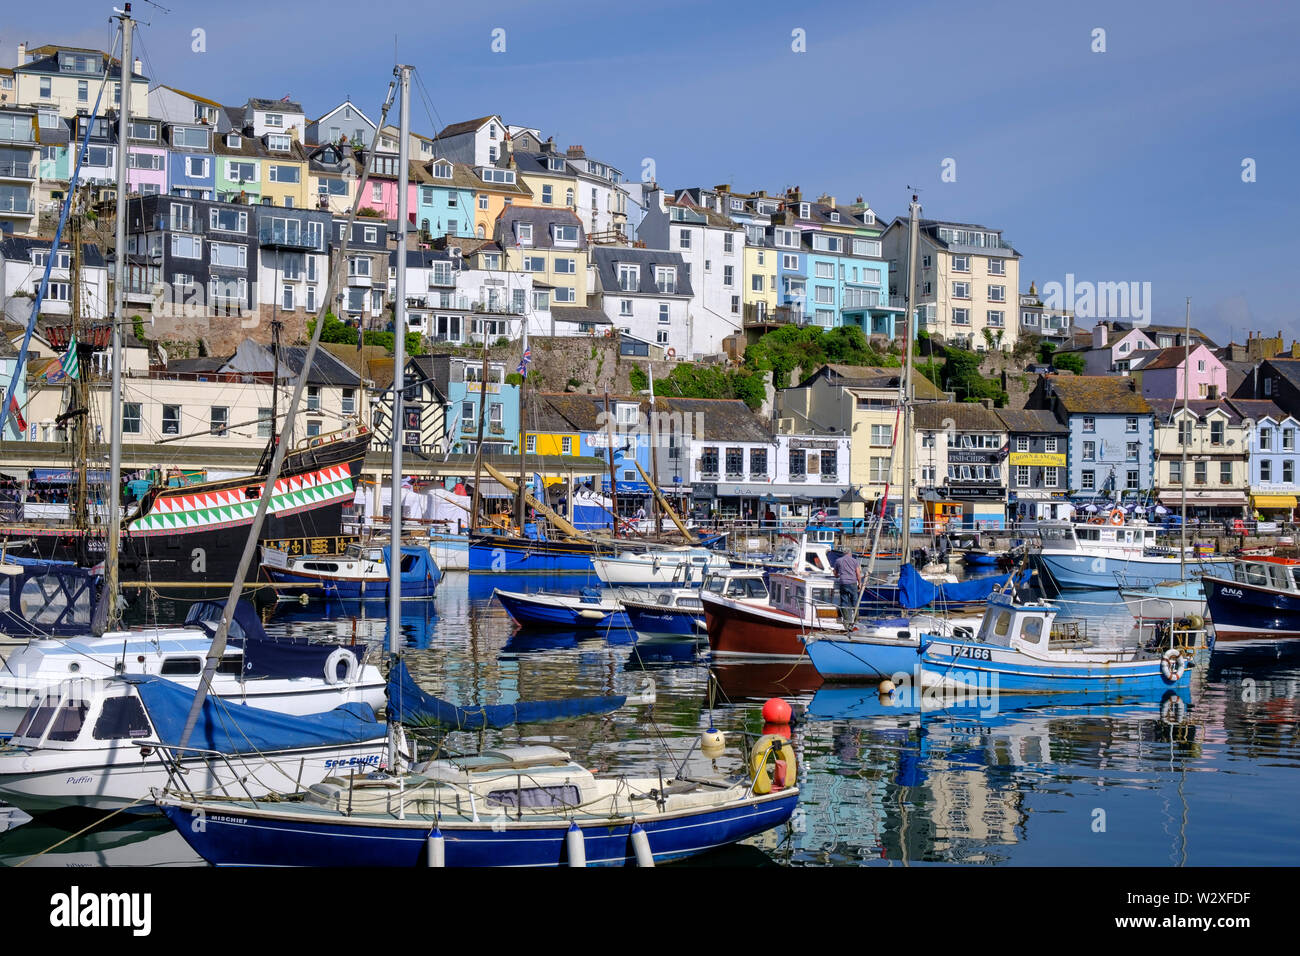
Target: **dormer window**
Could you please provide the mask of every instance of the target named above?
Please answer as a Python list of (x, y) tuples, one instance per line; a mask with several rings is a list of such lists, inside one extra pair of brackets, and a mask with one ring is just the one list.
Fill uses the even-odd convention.
[(268, 149), (273, 151), (286, 152), (290, 151), (290, 137), (286, 134), (268, 134), (266, 142)]
[(830, 221), (836, 223), (840, 222), (840, 216), (838, 211), (831, 211), (829, 214)]
[(451, 163), (445, 162), (439, 162), (434, 164), (432, 173), (435, 178), (446, 179), (452, 178), (453, 168)]
[(565, 159), (558, 157), (551, 157), (548, 161), (548, 166), (551, 171), (563, 171), (565, 168)]
[(553, 228), (553, 237), (556, 242), (571, 242), (576, 243), (578, 240), (578, 227), (573, 225), (555, 225)]
[(488, 167), (480, 167), (480, 177), (485, 182), (491, 182), (511, 185), (515, 184), (515, 174), (514, 170), (499, 169)]
[(226, 139), (226, 143), (227, 147), (235, 149), (241, 148), (242, 140), (241, 135), (234, 133), (229, 133)]
[(517, 239), (520, 244), (526, 244), (531, 245), (533, 241), (533, 224), (526, 222), (520, 222), (516, 224), (517, 235)]
[(799, 203), (799, 218), (804, 219), (810, 218), (810, 204), (806, 203)]

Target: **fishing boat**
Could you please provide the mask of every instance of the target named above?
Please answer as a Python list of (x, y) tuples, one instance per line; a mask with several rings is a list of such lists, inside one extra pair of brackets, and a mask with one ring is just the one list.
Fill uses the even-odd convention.
[(1135, 587), (1176, 579), (1183, 568), (1189, 573), (1210, 573), (1231, 563), (1231, 557), (1207, 557), (1162, 547), (1157, 544), (1158, 527), (1141, 520), (1127, 521), (1121, 513), (1109, 523), (1039, 522), (1033, 530), (1039, 546), (1033, 557), (1039, 569), (1061, 590), (1115, 589), (1117, 573)]
[(921, 683), (973, 689), (984, 688), (1023, 693), (1086, 691), (1104, 693), (1189, 687), (1194, 666), (1204, 661), (1208, 648), (1203, 623), (1171, 619), (1138, 628), (1139, 640), (1137, 646), (1115, 649), (1097, 647), (1086, 640), (1074, 622), (1056, 624), (1058, 608), (1048, 603), (1021, 603), (1010, 593), (1000, 593), (991, 598), (978, 633), (972, 638), (928, 634), (917, 655)]
[[(195, 791), (216, 794), (247, 791), (262, 796), (287, 786), (308, 786), (347, 767), (377, 767), (388, 752), (388, 729), (368, 703), (349, 703), (324, 713), (295, 716), (210, 696), (205, 700), (197, 737), (176, 754), (173, 768), (163, 761), (156, 751), (176, 747), (195, 689), (152, 674), (99, 680), (83, 679), (63, 682), (31, 705), (8, 744), (0, 749), (0, 799), (33, 814), (72, 810), (156, 813), (151, 791), (165, 787), (174, 768), (182, 770)], [(209, 753), (221, 753), (230, 759), (210, 761)]]
[[(262, 548), (262, 575), (277, 585), (279, 596), (335, 597), (345, 599), (384, 598), (388, 592), (390, 547), (352, 544), (338, 557), (311, 555), (291, 555), (279, 549)], [(403, 545), (401, 549), (400, 571), (403, 598), (433, 598), (442, 575), (427, 547)]]
[(790, 573), (774, 573), (769, 576), (770, 603), (766, 606), (706, 592), (701, 593), (711, 653), (715, 656), (745, 655), (763, 657), (803, 657), (805, 652), (803, 637), (811, 633), (843, 633), (847, 630), (835, 601), (836, 591), (834, 579), (828, 576), (809, 576)]
[(982, 620), (981, 615), (950, 618), (924, 614), (911, 617), (860, 619), (850, 632), (841, 635), (811, 634), (806, 639), (806, 654), (823, 680), (830, 682), (867, 683), (895, 679), (896, 674), (913, 672), (926, 635), (940, 635), (965, 639), (973, 638)]
[(601, 598), (599, 590), (585, 587), (578, 596), (540, 592), (526, 593), (494, 589), (493, 595), (519, 626), (533, 628), (556, 628), (567, 630), (628, 629), (628, 620), (618, 600), (611, 598)]
[(770, 601), (770, 595), (761, 570), (730, 569), (709, 575), (700, 587), (675, 587), (663, 591), (619, 589), (618, 600), (626, 613), (629, 624), (643, 640), (704, 640), (706, 633), (706, 624), (701, 593), (715, 594), (748, 605), (764, 606)]
[[(190, 609), (183, 627), (107, 632), (97, 637), (34, 640), (10, 653), (0, 674), (0, 736), (12, 735), (31, 705), (56, 692), (68, 680), (102, 680), (121, 675), (158, 675), (192, 689), (199, 685), (204, 655), (209, 652), (223, 612), (221, 602), (197, 602)], [(348, 703), (364, 703), (376, 708), (384, 704), (384, 680), (377, 667), (365, 662), (366, 645), (321, 644), (299, 640), (268, 638), (251, 604), (241, 600), (228, 627), (235, 641), (224, 649), (210, 691), (216, 696), (290, 714), (320, 713)]]
[(1271, 640), (1300, 638), (1300, 560), (1274, 557), (1234, 561), (1228, 574), (1207, 574), (1202, 577), (1209, 614), (1212, 620), (1216, 639), (1227, 641)]
[(1135, 620), (1164, 620), (1172, 616), (1177, 617), (1206, 616), (1207, 604), (1204, 587), (1199, 577), (1188, 580), (1175, 580), (1159, 582), (1144, 588), (1132, 588), (1120, 585), (1118, 591)]
[(705, 576), (731, 567), (729, 560), (723, 555), (705, 548), (691, 547), (679, 547), (605, 557), (594, 557), (591, 565), (601, 582), (609, 586), (635, 585), (652, 586), (674, 586), (686, 582), (702, 582)]

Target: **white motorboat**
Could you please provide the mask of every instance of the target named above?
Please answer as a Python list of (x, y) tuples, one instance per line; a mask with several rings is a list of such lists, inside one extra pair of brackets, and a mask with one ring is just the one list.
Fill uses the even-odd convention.
[(635, 585), (649, 585), (668, 586), (703, 580), (706, 575), (730, 568), (730, 563), (725, 555), (705, 548), (681, 547), (638, 554), (624, 554), (614, 557), (592, 557), (592, 564), (599, 579), (608, 586)]

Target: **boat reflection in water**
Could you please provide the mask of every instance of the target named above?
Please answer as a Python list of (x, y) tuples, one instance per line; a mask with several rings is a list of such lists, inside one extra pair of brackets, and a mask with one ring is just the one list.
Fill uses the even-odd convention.
[(161, 816), (131, 820), (119, 826), (105, 825), (80, 833), (39, 822), (27, 823), (0, 834), (0, 866), (55, 867), (107, 867), (118, 866), (151, 867), (201, 866), (204, 862), (187, 844), (178, 831)]

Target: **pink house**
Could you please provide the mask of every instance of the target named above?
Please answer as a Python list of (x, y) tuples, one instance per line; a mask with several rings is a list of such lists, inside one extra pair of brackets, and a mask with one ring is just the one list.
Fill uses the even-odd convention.
[(1134, 354), (1130, 367), (1131, 374), (1139, 380), (1142, 396), (1152, 398), (1182, 399), (1184, 393), (1184, 376), (1187, 380), (1188, 398), (1196, 400), (1225, 399), (1227, 390), (1226, 367), (1205, 344), (1197, 344), (1191, 348), (1189, 356), (1181, 346)]
[(127, 183), (129, 192), (140, 194), (158, 194), (167, 192), (167, 150), (160, 148), (148, 148), (132, 146), (128, 153)]

